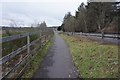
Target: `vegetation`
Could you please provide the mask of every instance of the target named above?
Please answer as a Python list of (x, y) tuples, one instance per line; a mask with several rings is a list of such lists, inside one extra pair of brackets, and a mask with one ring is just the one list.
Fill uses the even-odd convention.
[(35, 28), (29, 27), (4, 27), (2, 28), (2, 32), (1, 36), (4, 37), (11, 36), (19, 34), (24, 34), (25, 33), (32, 32), (36, 29)]
[(2, 27), (0, 36), (4, 37), (16, 35), (21, 34), (28, 33), (29, 31), (29, 33), (37, 31), (44, 32), (49, 29), (47, 27), (47, 26), (45, 22), (43, 22), (39, 24), (36, 24), (36, 27)]
[(34, 74), (41, 64), (42, 61), (46, 55), (48, 50), (51, 45), (51, 41), (49, 41), (44, 47), (39, 50), (37, 54), (34, 58), (30, 64), (30, 67), (25, 73), (22, 77), (25, 78), (32, 78), (33, 74)]
[(13, 51), (14, 51), (23, 46), (26, 44), (27, 44), (27, 39), (25, 38), (20, 38), (22, 39), (18, 39), (11, 41), (2, 43), (2, 56), (4, 56), (12, 52)]
[[(37, 27), (31, 28), (21, 28), (23, 29), (15, 27), (14, 28), (12, 27), (8, 28), (10, 27), (4, 27), (4, 34), (6, 34), (5, 38), (7, 36), (12, 36), (17, 34), (18, 33), (22, 34), (22, 33), (26, 32), (25, 33), (37, 32), (35, 31), (39, 32), (36, 34), (30, 35), (30, 44), (33, 41), (37, 40), (36, 42), (30, 46), (30, 53), (32, 53), (32, 57), (39, 49), (39, 48), (44, 49), (40, 51), (41, 55), (38, 55), (40, 56), (35, 58), (37, 59), (34, 61), (33, 62), (37, 67), (38, 65), (37, 63), (36, 65), (36, 60), (38, 60), (40, 57), (41, 56), (41, 61), (42, 59), (42, 58), (45, 54), (45, 53), (47, 50), (47, 48), (41, 48), (41, 45), (44, 45), (40, 43), (44, 41), (49, 41), (46, 39), (49, 39), (52, 34), (53, 36), (53, 30), (48, 28), (47, 27), (46, 23), (44, 22), (42, 23), (37, 25)], [(8, 70), (9, 70), (16, 66), (17, 63), (18, 67), (17, 65), (18, 68), (16, 69), (15, 67), (14, 69), (16, 73), (14, 73), (12, 74), (13, 76), (11, 77), (16, 77), (14, 76), (18, 77), (19, 76), (16, 76), (17, 71), (19, 73), (26, 64), (28, 60), (29, 59), (24, 57), (26, 57), (28, 56), (28, 53), (26, 48), (25, 50), (24, 50), (18, 54), (11, 58), (9, 59), (11, 60), (9, 60), (4, 63), (3, 64), (3, 69), (2, 69), (4, 73), (3, 75), (9, 72)], [(1, 52), (2, 50), (2, 57), (7, 55), (14, 51), (18, 50), (19, 49), (19, 50), (24, 49), (20, 47), (26, 46), (25, 45), (27, 44), (27, 36), (22, 38), (21, 38), (5, 42), (0, 43), (2, 44)], [(19, 62), (23, 63), (19, 65)], [(27, 61), (22, 60), (24, 59), (25, 58), (25, 60)], [(40, 39), (38, 40), (36, 39)], [(20, 49), (18, 48), (21, 48), (21, 49)], [(45, 37), (42, 37), (43, 36)], [(11, 74), (11, 71), (10, 73)]]
[(84, 78), (115, 78), (119, 77), (118, 68), (118, 46), (114, 45), (107, 45), (98, 43), (94, 41), (94, 42), (88, 39), (89, 38), (80, 37), (76, 37), (64, 35), (62, 33), (61, 37), (62, 36), (68, 44), (70, 49), (71, 54), (76, 67), (77, 67), (77, 68), (79, 72), (81, 77)]
[[(22, 38), (14, 40), (7, 42), (2, 43), (2, 56), (4, 56), (12, 52), (13, 51), (17, 50), (17, 49), (22, 47), (26, 45), (27, 43), (27, 38), (25, 37), (23, 38)], [(37, 34), (30, 36), (30, 42), (31, 42), (39, 38), (41, 36)]]
[[(11, 36), (15, 35), (20, 34), (31, 32), (34, 32), (40, 30), (42, 31), (39, 33), (43, 34), (41, 36), (45, 34), (45, 32), (44, 34), (45, 30), (48, 30), (47, 26), (45, 22), (44, 22), (40, 24), (39, 23), (37, 27), (33, 28), (29, 27), (30, 28), (19, 28), (15, 27), (11, 28), (12, 27), (8, 28), (10, 27), (4, 27), (3, 30), (5, 31), (3, 35), (2, 34), (2, 38), (4, 35), (4, 37)], [(17, 50), (17, 49), (22, 47), (27, 44), (27, 37), (23, 37), (25, 38), (22, 38), (10, 41), (2, 43), (2, 56), (4, 56), (12, 52), (13, 51)], [(30, 42), (31, 42), (39, 38), (40, 36), (40, 34), (36, 34), (31, 36), (30, 37)], [(49, 34), (50, 29), (47, 33)]]
[(120, 6), (117, 4), (120, 4), (119, 2), (88, 2), (86, 6), (84, 3), (80, 3), (82, 4), (78, 7), (78, 11), (76, 11), (75, 16), (72, 16), (70, 12), (67, 13), (64, 17), (62, 25), (58, 28), (60, 29), (60, 27), (63, 31), (68, 32), (99, 32), (114, 33), (118, 33), (119, 30), (120, 32), (120, 29), (118, 29), (118, 18), (120, 18), (119, 11), (120, 13)]

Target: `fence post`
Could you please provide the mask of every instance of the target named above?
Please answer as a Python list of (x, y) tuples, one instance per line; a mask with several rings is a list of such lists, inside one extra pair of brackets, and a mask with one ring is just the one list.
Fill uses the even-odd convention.
[(27, 38), (27, 52), (29, 55), (30, 51), (30, 35), (28, 35)]
[[(30, 34), (28, 34), (27, 39), (27, 53), (28, 57), (27, 57), (26, 61), (29, 61), (31, 59), (30, 52)], [(30, 68), (30, 64), (26, 65), (28, 66), (27, 70), (28, 69)]]
[(104, 37), (104, 32), (101, 32), (101, 36), (103, 40)]
[(41, 41), (42, 34), (42, 31), (40, 31), (40, 49), (42, 46), (42, 41), (41, 43), (42, 39)]

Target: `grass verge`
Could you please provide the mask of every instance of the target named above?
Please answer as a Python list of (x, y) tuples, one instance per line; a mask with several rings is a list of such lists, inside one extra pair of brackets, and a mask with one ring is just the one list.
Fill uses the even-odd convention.
[(50, 40), (48, 43), (47, 41), (47, 44), (40, 49), (37, 54), (34, 58), (30, 64), (30, 68), (28, 69), (27, 70), (23, 76), (21, 77), (26, 78), (32, 78), (33, 74), (34, 74), (41, 64), (42, 61), (46, 55), (48, 50), (52, 43)]
[(81, 77), (84, 78), (117, 78), (119, 74), (118, 73), (118, 46), (116, 45), (102, 45), (98, 43), (92, 41), (82, 37), (77, 38), (79, 37), (67, 36), (68, 35), (61, 34), (61, 37), (68, 43), (72, 57), (76, 67), (77, 67), (78, 71), (79, 72)]

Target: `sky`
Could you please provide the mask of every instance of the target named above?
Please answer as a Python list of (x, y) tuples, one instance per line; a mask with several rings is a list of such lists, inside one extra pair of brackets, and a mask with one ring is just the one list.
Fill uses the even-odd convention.
[(68, 12), (71, 12), (72, 15), (75, 15), (75, 12), (81, 3), (81, 2), (85, 2), (86, 4), (87, 0), (1, 0), (0, 3), (0, 25), (10, 25), (10, 23), (16, 23), (18, 27), (19, 26), (29, 26), (34, 23), (34, 24), (36, 23), (40, 23), (44, 21), (47, 23), (47, 26), (60, 26), (62, 23), (64, 15)]

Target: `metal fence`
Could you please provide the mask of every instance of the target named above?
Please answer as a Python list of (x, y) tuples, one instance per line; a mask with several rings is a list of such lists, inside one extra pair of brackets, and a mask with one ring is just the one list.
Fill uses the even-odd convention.
[[(39, 49), (43, 47), (41, 46), (44, 46), (46, 43), (47, 42), (49, 41), (53, 33), (51, 29), (48, 29), (47, 32), (42, 32), (45, 33), (41, 35), (41, 33), (39, 31), (31, 33), (22, 34), (18, 35), (10, 36), (2, 38), (0, 38), (0, 42), (1, 44), (3, 43), (12, 41), (17, 39), (17, 40), (22, 38), (26, 38), (27, 44), (26, 44), (23, 46), (19, 48), (4, 56), (0, 59), (0, 65), (2, 68), (2, 75), (1, 79), (4, 78), (15, 78), (20, 77), (23, 72), (24, 74), (24, 72), (26, 68), (34, 57)], [(39, 37), (36, 39), (32, 41), (30, 41), (31, 39), (30, 35), (31, 36), (37, 35), (35, 34), (39, 34)]]
[(65, 32), (66, 34), (71, 35), (71, 34), (74, 35), (78, 35), (91, 36), (101, 37), (112, 38), (120, 39), (120, 34), (104, 34), (104, 35), (100, 33), (88, 33), (76, 32)]

